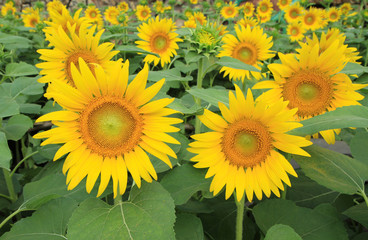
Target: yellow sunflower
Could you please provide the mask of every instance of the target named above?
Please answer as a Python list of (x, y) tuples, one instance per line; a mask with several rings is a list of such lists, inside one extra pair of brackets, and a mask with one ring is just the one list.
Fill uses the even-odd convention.
[(37, 13), (33, 13), (31, 14), (27, 14), (22, 16), (23, 20), (22, 18), (25, 27), (30, 27), (35, 28), (37, 24), (41, 22), (40, 15)]
[(105, 11), (104, 13), (105, 19), (109, 22), (114, 25), (118, 25), (119, 23), (117, 19), (117, 18), (120, 13), (117, 7), (111, 6), (109, 6)]
[(186, 21), (185, 20), (183, 27), (192, 28), (196, 28), (197, 26), (196, 21), (194, 19), (190, 19)]
[(40, 59), (47, 62), (40, 63), (35, 66), (42, 69), (40, 74), (45, 75), (37, 81), (44, 83), (51, 82), (56, 79), (66, 82), (75, 87), (71, 73), (71, 65), (72, 63), (78, 67), (78, 59), (81, 58), (88, 63), (92, 71), (97, 65), (101, 65), (106, 71), (111, 63), (110, 59), (119, 52), (117, 51), (111, 51), (114, 45), (111, 43), (103, 43), (99, 45), (99, 40), (104, 30), (99, 31), (95, 36), (94, 33), (96, 28), (95, 26), (88, 28), (86, 24), (82, 24), (78, 34), (73, 28), (69, 26), (69, 37), (60, 25), (58, 30), (47, 34), (47, 38), (50, 42), (51, 45), (56, 46), (52, 49), (39, 49), (37, 52), (41, 54)]
[(234, 3), (230, 2), (229, 3), (229, 4), (225, 6), (221, 9), (221, 14), (224, 19), (235, 18), (238, 14), (238, 9)]
[(340, 6), (340, 10), (342, 15), (348, 16), (350, 11), (352, 10), (351, 4), (349, 3), (345, 3)]
[(229, 108), (219, 102), (222, 117), (206, 109), (200, 118), (201, 122), (213, 131), (191, 136), (195, 141), (189, 144), (189, 151), (196, 154), (190, 161), (198, 162), (193, 166), (197, 168), (208, 168), (206, 178), (214, 176), (209, 189), (216, 196), (226, 184), (225, 198), (228, 199), (235, 190), (237, 201), (241, 201), (245, 192), (249, 202), (253, 200), (253, 192), (258, 199), (262, 199), (262, 192), (268, 197), (273, 193), (279, 197), (279, 189), (284, 190), (283, 182), (290, 186), (290, 181), (287, 173), (297, 177), (296, 173), (291, 165), (279, 151), (305, 156), (311, 156), (301, 148), (313, 144), (305, 138), (286, 134), (289, 130), (302, 126), (293, 117), (297, 109), (290, 110), (286, 108), (287, 103), (280, 99), (269, 105), (259, 101), (254, 101), (250, 88), (245, 99), (239, 87), (235, 84), (236, 96), (230, 91), (229, 96)]
[(243, 13), (245, 17), (252, 17), (254, 13), (254, 8), (255, 10), (254, 4), (250, 2), (246, 2), (243, 6)]
[[(263, 34), (263, 29), (258, 26), (251, 28), (249, 26), (245, 27), (240, 25), (235, 25), (236, 36), (229, 34), (224, 36), (222, 40), (224, 44), (222, 47), (223, 49), (218, 55), (218, 57), (222, 57), (227, 56), (238, 59), (247, 64), (252, 65), (257, 68), (261, 69), (261, 61), (268, 59), (274, 56), (274, 55), (270, 50), (273, 44), (272, 41), (272, 37), (268, 37), (264, 32)], [(262, 74), (258, 72), (252, 72), (245, 70), (241, 70), (228, 67), (222, 67), (220, 72), (225, 72), (224, 76), (230, 75), (229, 76), (231, 80), (241, 80), (243, 83), (245, 78), (250, 79), (250, 74), (256, 79), (258, 80), (262, 78)]]
[(244, 18), (238, 21), (237, 24), (239, 24), (245, 27), (246, 29), (247, 27), (248, 26), (253, 27), (258, 25), (258, 21), (256, 19), (252, 18), (246, 18), (248, 17)]
[(138, 19), (138, 20), (143, 21), (145, 21), (151, 17), (151, 8), (150, 10), (149, 6), (145, 5), (138, 5), (136, 8), (136, 15)]
[(201, 12), (196, 12), (192, 14), (189, 18), (189, 20), (194, 20), (194, 21), (199, 23), (201, 25), (205, 25), (207, 23), (206, 16)]
[(86, 176), (86, 189), (89, 194), (100, 174), (100, 183), (97, 196), (102, 195), (112, 177), (114, 197), (125, 192), (127, 181), (127, 171), (129, 171), (137, 186), (141, 187), (141, 178), (148, 182), (157, 179), (157, 175), (149, 158), (147, 152), (155, 156), (171, 167), (171, 163), (168, 156), (176, 158), (174, 151), (163, 142), (179, 144), (177, 140), (166, 133), (180, 130), (172, 125), (183, 121), (167, 116), (178, 112), (165, 107), (174, 100), (166, 98), (149, 102), (159, 91), (164, 83), (164, 78), (146, 89), (148, 66), (146, 65), (130, 84), (128, 84), (129, 62), (124, 63), (123, 69), (119, 64), (114, 64), (113, 74), (107, 75), (100, 65), (95, 68), (95, 74), (91, 72), (87, 64), (80, 57), (79, 62), (80, 71), (72, 64), (71, 70), (76, 89), (60, 81), (55, 81), (51, 84), (56, 86), (46, 94), (61, 105), (65, 110), (49, 113), (39, 118), (36, 122), (51, 121), (58, 127), (35, 135), (34, 138), (49, 138), (40, 145), (64, 143), (55, 154), (54, 161), (67, 154), (63, 167), (63, 174), (67, 173), (68, 190), (74, 189)]
[(58, 14), (62, 14), (62, 9), (65, 8), (65, 5), (62, 4), (61, 1), (57, 0), (54, 0), (47, 3), (47, 10), (48, 12), (52, 11), (56, 11), (60, 13)]
[(269, 0), (262, 0), (258, 2), (257, 13), (260, 17), (265, 17), (271, 15), (273, 10), (273, 5), (271, 1)]
[(137, 47), (150, 52), (155, 53), (159, 55), (159, 57), (149, 54), (144, 58), (144, 61), (149, 63), (153, 62), (155, 66), (160, 62), (162, 67), (166, 64), (170, 62), (170, 58), (177, 54), (175, 50), (179, 49), (177, 42), (184, 41), (177, 36), (179, 34), (175, 33), (176, 27), (175, 23), (173, 23), (172, 19), (161, 19), (157, 16), (154, 20), (154, 18), (149, 19), (148, 23), (143, 23), (137, 28), (138, 32), (138, 36), (143, 40), (136, 41)]
[(257, 14), (256, 16), (258, 20), (260, 23), (264, 23), (270, 21), (272, 16), (272, 13), (271, 13), (267, 15), (261, 15)]
[(289, 24), (287, 28), (287, 34), (288, 34), (291, 41), (299, 41), (303, 39), (306, 31), (302, 24), (297, 22), (293, 22)]
[(98, 30), (101, 30), (103, 26), (103, 18), (101, 14), (100, 10), (93, 5), (89, 5), (85, 11), (85, 16), (87, 20), (86, 21), (92, 24), (96, 24)]
[(296, 22), (301, 20), (301, 16), (302, 16), (304, 12), (304, 8), (301, 6), (300, 6), (299, 2), (297, 2), (292, 5), (288, 6), (290, 7), (285, 8), (285, 14), (284, 16), (286, 21), (289, 23), (296, 21)]
[(312, 30), (313, 31), (322, 27), (323, 27), (323, 14), (319, 9), (312, 7), (310, 7), (309, 10), (307, 10), (302, 18), (302, 22), (304, 27), (308, 30)]
[(35, 9), (31, 7), (27, 7), (22, 10), (22, 14), (26, 15), (27, 14), (39, 14), (39, 9)]
[(154, 5), (153, 5), (157, 13), (164, 13), (164, 6), (162, 1), (155, 1)]
[(198, 0), (190, 0), (190, 3), (194, 5), (197, 4), (198, 4)]
[(340, 11), (335, 7), (330, 7), (327, 12), (327, 17), (330, 22), (335, 22), (339, 20), (340, 18)]
[[(303, 47), (312, 49), (314, 45), (319, 44), (320, 52), (321, 53), (325, 51), (330, 48), (333, 43), (337, 40), (339, 43), (339, 48), (344, 46), (344, 55), (346, 59), (347, 57), (347, 61), (351, 62), (356, 63), (358, 59), (360, 59), (359, 53), (356, 48), (352, 47), (348, 47), (348, 45), (344, 45), (344, 44), (346, 37), (343, 33), (341, 33), (339, 29), (335, 28), (331, 28), (333, 29), (328, 29), (327, 34), (326, 32), (322, 32), (320, 40), (319, 40), (315, 34), (313, 34), (313, 38), (307, 38), (305, 43), (300, 42), (300, 45)], [(296, 49), (297, 52), (300, 49)]]
[[(353, 105), (361, 105), (358, 101), (363, 99), (364, 97), (355, 91), (366, 86), (361, 84), (353, 84), (347, 75), (339, 72), (343, 69), (347, 61), (344, 52), (347, 46), (341, 46), (337, 39), (327, 49), (322, 52), (317, 42), (311, 49), (304, 44), (297, 55), (291, 54), (286, 55), (279, 53), (281, 64), (274, 63), (267, 66), (273, 74), (275, 81), (264, 81), (256, 84), (253, 88), (258, 89), (270, 88), (272, 89), (264, 93), (260, 97), (262, 101), (273, 102), (281, 98), (289, 102), (288, 106), (290, 109), (297, 108), (296, 116), (298, 120), (304, 120), (323, 113), (327, 111), (332, 111), (339, 107)], [(328, 144), (334, 144), (335, 138), (334, 130), (326, 130), (319, 132)]]
[(129, 6), (128, 3), (123, 1), (124, 2), (120, 2), (118, 5), (118, 8), (120, 12), (125, 13), (129, 10)]
[(10, 1), (10, 2), (3, 4), (5, 5), (1, 8), (1, 12), (2, 16), (5, 16), (9, 14), (11, 15), (15, 15), (16, 11), (16, 7), (15, 9), (13, 2)]
[(283, 10), (289, 6), (291, 4), (292, 0), (278, 0), (277, 4), (280, 9)]

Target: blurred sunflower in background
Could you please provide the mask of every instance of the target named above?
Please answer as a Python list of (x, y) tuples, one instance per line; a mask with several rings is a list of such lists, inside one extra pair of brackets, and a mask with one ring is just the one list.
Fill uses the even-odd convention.
[(257, 20), (253, 18), (245, 18), (241, 19), (236, 23), (239, 24), (245, 27), (246, 29), (248, 25), (249, 26), (251, 27), (251, 28), (258, 25), (259, 24)]
[(96, 25), (98, 30), (101, 30), (103, 26), (103, 18), (101, 14), (100, 10), (93, 5), (89, 5), (85, 11), (85, 16), (87, 20), (87, 22), (91, 23)]
[(12, 1), (8, 1), (10, 2), (5, 3), (3, 7), (2, 5), (1, 12), (2, 16), (7, 16), (8, 14), (11, 15), (15, 15), (16, 11), (16, 7), (15, 9), (14, 4)]
[(106, 20), (110, 23), (114, 25), (120, 24), (119, 23), (118, 21), (117, 18), (120, 13), (117, 7), (113, 6), (110, 6), (105, 10), (104, 15)]
[(225, 19), (235, 18), (238, 14), (238, 9), (234, 3), (230, 2), (227, 5), (222, 8), (220, 12), (221, 16)]
[(243, 6), (243, 13), (245, 17), (252, 17), (254, 13), (255, 8), (253, 3), (249, 2), (246, 2)]
[(145, 5), (138, 5), (136, 8), (136, 13), (135, 13), (138, 19), (138, 20), (143, 21), (145, 21), (151, 17), (151, 8), (150, 10), (149, 6)]
[(292, 2), (292, 0), (278, 0), (277, 3), (277, 4), (281, 11), (282, 10), (283, 10), (289, 6), (290, 6), (290, 5)]
[(35, 28), (39, 22), (40, 23), (41, 23), (41, 19), (39, 14), (37, 10), (36, 12), (28, 14), (23, 14), (22, 17), (23, 22), (25, 27), (30, 27)]
[(285, 13), (284, 18), (285, 16), (285, 19), (288, 23), (300, 21), (302, 16), (304, 13), (304, 8), (299, 4), (301, 3), (297, 2), (291, 5), (290, 5), (284, 9)]
[(303, 39), (305, 34), (306, 30), (301, 23), (297, 22), (293, 22), (289, 24), (287, 28), (287, 34), (288, 34), (291, 41), (299, 41)]
[(273, 3), (269, 0), (262, 0), (258, 2), (257, 10), (257, 14), (261, 17), (267, 17), (271, 15), (273, 10)]
[(327, 17), (328, 21), (333, 22), (335, 22), (339, 20), (340, 18), (340, 14), (341, 16), (339, 9), (338, 9), (335, 7), (330, 7), (326, 12)]
[(320, 9), (314, 8), (315, 7), (310, 7), (309, 10), (305, 11), (305, 13), (302, 17), (302, 23), (304, 27), (308, 30), (314, 31), (315, 30), (323, 27), (324, 23), (323, 18), (323, 14)]
[(117, 5), (119, 11), (123, 13), (125, 13), (129, 10), (129, 6), (127, 2), (123, 1), (119, 3), (118, 6)]

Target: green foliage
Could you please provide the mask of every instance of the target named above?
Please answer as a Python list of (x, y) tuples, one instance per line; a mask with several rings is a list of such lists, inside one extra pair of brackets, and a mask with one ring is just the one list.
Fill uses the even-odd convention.
[(279, 224), (277, 224), (273, 226), (267, 231), (266, 237), (265, 235), (265, 240), (302, 240), (302, 239), (294, 230), (294, 229), (287, 225)]

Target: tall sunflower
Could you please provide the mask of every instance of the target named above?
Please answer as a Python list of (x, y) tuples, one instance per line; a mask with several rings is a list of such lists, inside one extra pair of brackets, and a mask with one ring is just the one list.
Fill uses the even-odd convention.
[(302, 16), (304, 12), (304, 8), (302, 6), (301, 7), (299, 2), (297, 2), (293, 4), (288, 6), (288, 7), (284, 9), (285, 13), (284, 18), (285, 16), (285, 20), (289, 23), (293, 22), (297, 22), (297, 21), (301, 20), (301, 16)]
[(54, 0), (47, 3), (47, 10), (48, 12), (52, 11), (56, 11), (60, 13), (58, 14), (62, 14), (62, 9), (65, 7), (60, 0)]
[(163, 142), (178, 144), (180, 143), (166, 133), (179, 131), (171, 125), (179, 123), (183, 120), (166, 116), (178, 112), (165, 107), (174, 100), (166, 98), (149, 102), (159, 91), (164, 83), (164, 78), (147, 89), (148, 66), (146, 65), (130, 84), (128, 84), (129, 62), (124, 63), (123, 69), (119, 64), (113, 64), (113, 74), (107, 75), (101, 66), (96, 66), (94, 75), (90, 70), (87, 64), (80, 57), (79, 62), (80, 71), (72, 64), (72, 73), (76, 88), (60, 81), (55, 81), (51, 84), (55, 86), (52, 91), (48, 91), (47, 97), (51, 97), (62, 106), (65, 110), (49, 113), (39, 118), (36, 122), (51, 121), (57, 126), (50, 130), (36, 134), (33, 138), (49, 138), (40, 145), (55, 144), (64, 144), (55, 154), (54, 161), (67, 154), (63, 167), (63, 174), (67, 173), (68, 190), (75, 188), (83, 178), (87, 177), (86, 189), (89, 194), (100, 174), (100, 183), (97, 196), (102, 195), (112, 177), (114, 197), (125, 192), (127, 181), (127, 171), (129, 171), (137, 186), (141, 187), (141, 178), (148, 182), (158, 178), (148, 156), (147, 152), (157, 157), (171, 167), (171, 163), (168, 156), (176, 158), (174, 151)]
[(109, 6), (105, 11), (104, 13), (105, 19), (109, 22), (114, 25), (118, 25), (119, 23), (117, 19), (117, 18), (120, 13), (117, 7), (113, 6)]
[[(273, 44), (272, 41), (272, 37), (267, 37), (262, 28), (258, 26), (252, 28), (249, 26), (245, 27), (238, 24), (235, 28), (236, 36), (229, 34), (225, 35), (222, 40), (224, 44), (222, 47), (223, 49), (218, 55), (218, 57), (222, 57), (227, 56), (240, 60), (247, 64), (252, 65), (260, 70), (261, 61), (268, 59), (274, 56), (274, 55), (270, 50)], [(229, 76), (231, 80), (240, 80), (243, 82), (245, 78), (249, 79), (251, 77), (250, 74), (257, 79), (261, 79), (262, 75), (258, 72), (252, 72), (245, 70), (241, 70), (228, 67), (222, 67), (220, 72), (225, 72), (224, 76), (230, 75)]]
[(310, 7), (309, 10), (307, 10), (302, 18), (302, 22), (304, 27), (308, 30), (312, 30), (313, 31), (322, 27), (323, 27), (323, 13), (319, 9), (312, 7)]
[(338, 9), (335, 7), (330, 7), (327, 12), (326, 15), (327, 13), (327, 19), (331, 22), (335, 22), (339, 20), (340, 18), (340, 14), (341, 16), (339, 9)]
[(10, 1), (10, 2), (4, 4), (4, 6), (2, 6), (1, 11), (2, 16), (5, 16), (9, 14), (11, 15), (15, 15), (16, 11), (16, 7), (15, 9), (13, 2)]
[(103, 26), (103, 18), (101, 14), (100, 10), (93, 5), (89, 5), (85, 11), (85, 16), (88, 22), (92, 24), (96, 24), (98, 30), (101, 30)]
[(277, 4), (280, 9), (283, 10), (289, 6), (291, 4), (292, 0), (278, 0)]
[(285, 133), (290, 130), (302, 126), (293, 119), (296, 109), (290, 110), (286, 107), (287, 103), (280, 99), (269, 105), (261, 101), (255, 101), (249, 88), (246, 99), (239, 87), (235, 84), (236, 96), (230, 91), (229, 96), (229, 108), (219, 102), (222, 117), (206, 109), (200, 118), (201, 122), (213, 131), (191, 136), (195, 141), (189, 144), (189, 151), (196, 154), (190, 161), (198, 162), (193, 166), (200, 168), (208, 168), (206, 178), (213, 177), (210, 187), (210, 191), (217, 195), (226, 184), (225, 199), (229, 198), (236, 190), (237, 201), (241, 201), (245, 192), (249, 202), (253, 200), (253, 192), (258, 199), (262, 199), (262, 192), (268, 197), (273, 193), (279, 197), (279, 189), (284, 190), (283, 182), (290, 186), (290, 182), (287, 173), (297, 177), (296, 173), (291, 165), (278, 150), (298, 155), (309, 156), (301, 147), (311, 145), (311, 142), (302, 137), (294, 136)]
[(201, 12), (194, 12), (189, 18), (189, 20), (195, 20), (193, 21), (197, 22), (201, 25), (205, 25), (207, 23), (206, 16)]
[(245, 27), (246, 29), (248, 25), (249, 26), (251, 27), (251, 28), (258, 25), (259, 24), (257, 20), (253, 18), (245, 18), (241, 19), (236, 23), (239, 24)]
[(269, 0), (260, 0), (257, 7), (257, 14), (261, 17), (263, 17), (271, 15), (273, 10), (273, 3)]
[(37, 24), (41, 22), (40, 16), (38, 12), (36, 12), (34, 13), (26, 14), (22, 16), (22, 19), (25, 27), (30, 27), (35, 28)]
[[(363, 99), (364, 97), (355, 91), (366, 86), (361, 84), (353, 84), (347, 75), (339, 72), (343, 69), (347, 61), (344, 53), (347, 46), (341, 46), (337, 39), (325, 50), (321, 52), (320, 45), (317, 43), (311, 48), (304, 44), (297, 55), (291, 54), (286, 55), (279, 53), (281, 64), (274, 63), (267, 66), (273, 74), (275, 81), (263, 81), (256, 84), (253, 88), (257, 89), (272, 88), (260, 96), (261, 100), (268, 102), (273, 102), (281, 98), (289, 102), (289, 109), (297, 108), (296, 116), (298, 120), (306, 119), (334, 110), (339, 107), (353, 105), (361, 105), (358, 101)], [(322, 136), (329, 144), (333, 144), (335, 140), (334, 130), (327, 130), (319, 132)]]
[(129, 10), (129, 6), (127, 2), (123, 1), (118, 4), (118, 8), (120, 12), (125, 13)]
[(88, 28), (86, 23), (81, 26), (79, 33), (76, 32), (75, 27), (68, 26), (69, 37), (61, 26), (56, 30), (47, 34), (47, 38), (54, 47), (53, 49), (39, 49), (37, 52), (41, 54), (40, 59), (46, 61), (35, 66), (42, 69), (40, 74), (45, 75), (38, 80), (39, 81), (44, 83), (51, 82), (56, 79), (66, 82), (75, 87), (71, 73), (71, 65), (72, 63), (78, 67), (78, 59), (81, 58), (90, 65), (91, 70), (93, 70), (97, 64), (102, 66), (106, 71), (109, 67), (111, 62), (110, 59), (119, 51), (111, 51), (114, 45), (111, 43), (105, 43), (99, 44), (100, 38), (104, 30), (99, 31), (95, 36), (94, 34), (96, 26)]
[(243, 13), (245, 17), (253, 17), (254, 11), (255, 8), (253, 3), (249, 2), (246, 2), (243, 6)]
[(289, 24), (287, 28), (287, 34), (288, 34), (291, 41), (299, 41), (303, 39), (305, 34), (306, 30), (301, 23), (297, 22), (293, 22)]
[(222, 17), (225, 19), (234, 18), (238, 15), (238, 9), (234, 3), (230, 2), (229, 3), (229, 4), (223, 7), (220, 12)]
[(145, 5), (138, 5), (136, 8), (136, 15), (138, 19), (138, 20), (143, 21), (145, 21), (151, 17), (151, 8), (150, 10), (149, 6)]
[(160, 62), (162, 67), (166, 64), (170, 62), (170, 58), (177, 54), (175, 50), (179, 49), (177, 43), (183, 41), (182, 39), (178, 38), (178, 34), (175, 33), (176, 27), (175, 23), (173, 23), (172, 19), (161, 19), (157, 16), (155, 19), (151, 18), (147, 23), (143, 23), (137, 28), (138, 32), (138, 36), (143, 40), (136, 41), (137, 47), (150, 52), (155, 53), (159, 55), (159, 57), (150, 54), (145, 57), (144, 61), (149, 63), (153, 62), (155, 66)]

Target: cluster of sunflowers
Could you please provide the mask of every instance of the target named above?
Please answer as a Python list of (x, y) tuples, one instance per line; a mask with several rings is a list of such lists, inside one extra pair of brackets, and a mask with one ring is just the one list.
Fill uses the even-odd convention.
[[(195, 162), (194, 167), (208, 169), (206, 178), (213, 177), (210, 190), (215, 196), (225, 187), (225, 199), (234, 194), (238, 202), (244, 201), (245, 197), (252, 203), (254, 193), (259, 200), (272, 194), (279, 197), (286, 185), (290, 185), (288, 174), (296, 177), (297, 173), (285, 156), (289, 154), (311, 156), (302, 148), (312, 144), (311, 137), (323, 137), (327, 143), (334, 144), (340, 129), (325, 130), (305, 137), (291, 135), (289, 131), (301, 127), (300, 121), (346, 106), (357, 105), (365, 97), (357, 92), (368, 85), (353, 83), (354, 77), (341, 72), (348, 63), (356, 64), (360, 58), (358, 50), (345, 44), (346, 36), (337, 28), (329, 28), (337, 21), (347, 21), (354, 15), (350, 4), (346, 3), (338, 7), (318, 8), (311, 6), (307, 9), (308, 1), (279, 0), (276, 15), (271, 0), (261, 0), (256, 7), (251, 1), (239, 6), (232, 2), (214, 1), (214, 8), (196, 0), (190, 0), (191, 7), (179, 14), (175, 12), (175, 1), (169, 1), (167, 7), (162, 1), (155, 1), (151, 9), (145, 0), (135, 7), (123, 2), (106, 8), (103, 15), (95, 5), (84, 6), (73, 13), (57, 0), (48, 3), (44, 12), (42, 3), (23, 10), (21, 16), (25, 26), (35, 30), (40, 23), (49, 47), (37, 51), (42, 62), (35, 65), (43, 76), (37, 80), (48, 85), (44, 96), (61, 106), (63, 110), (52, 112), (37, 118), (36, 123), (50, 121), (55, 127), (33, 135), (37, 140), (46, 138), (41, 145), (62, 144), (54, 156), (55, 161), (67, 154), (62, 170), (67, 177), (68, 190), (74, 189), (82, 180), (86, 178), (86, 190), (90, 194), (100, 175), (98, 196), (102, 195), (112, 178), (114, 198), (126, 192), (129, 173), (137, 186), (141, 186), (143, 180), (150, 182), (159, 178), (149, 156), (154, 156), (172, 168), (171, 158), (178, 158), (170, 144), (181, 144), (172, 134), (184, 130), (175, 125), (193, 118), (195, 122), (195, 134), (189, 136), (192, 141), (187, 149), (192, 154), (191, 161)], [(203, 88), (202, 82), (210, 71), (216, 72), (210, 78), (230, 79), (235, 91), (228, 91), (228, 104), (219, 101), (216, 109), (209, 110), (211, 106), (206, 106), (195, 116), (183, 116), (182, 112), (171, 105), (175, 99), (161, 93), (165, 85), (165, 79), (148, 84), (150, 69), (169, 71), (176, 59), (183, 58), (189, 54), (196, 55), (197, 89)], [(273, 52), (273, 37), (266, 34), (274, 29), (288, 33), (290, 44), (296, 44), (293, 52)], [(120, 52), (113, 47), (120, 45), (129, 46), (140, 56), (144, 56), (141, 69), (135, 76), (129, 76), (134, 60), (118, 58)], [(112, 41), (102, 40), (105, 31), (115, 31), (120, 27), (123, 38)], [(16, 9), (11, 1), (1, 8), (2, 16), (16, 15)], [(278, 29), (270, 23), (271, 19), (288, 27)], [(194, 100), (199, 108), (203, 107), (200, 97), (195, 96)], [(232, 63), (216, 65), (221, 59), (231, 59)], [(193, 88), (186, 81), (180, 86), (187, 90)], [(211, 16), (206, 12), (217, 13)]]

